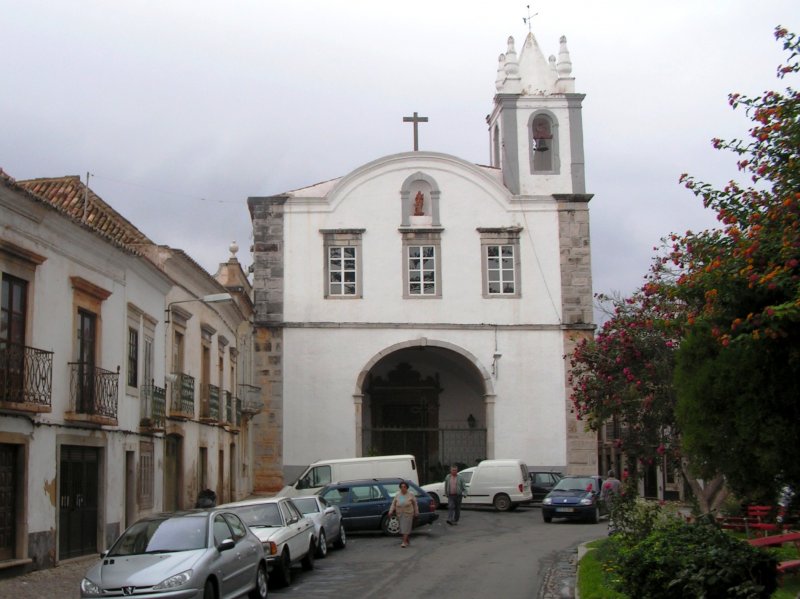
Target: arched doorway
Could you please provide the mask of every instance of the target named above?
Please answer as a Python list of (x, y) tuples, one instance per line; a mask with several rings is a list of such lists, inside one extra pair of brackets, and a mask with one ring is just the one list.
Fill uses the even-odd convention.
[(489, 437), (487, 424), (491, 418), (487, 397), (491, 396), (488, 376), (467, 352), (459, 351), (448, 344), (424, 340), (414, 345), (407, 344), (389, 350), (376, 357), (361, 376), (361, 454), (365, 456), (409, 453), (416, 456), (421, 484), (442, 479), (450, 464), (456, 463), (466, 468), (489, 456)]

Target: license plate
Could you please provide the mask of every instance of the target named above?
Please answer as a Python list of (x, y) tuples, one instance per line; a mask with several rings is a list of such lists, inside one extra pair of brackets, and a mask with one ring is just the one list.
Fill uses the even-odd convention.
[(558, 507), (560, 508), (556, 508), (556, 512), (573, 512), (575, 511), (574, 508), (568, 507)]

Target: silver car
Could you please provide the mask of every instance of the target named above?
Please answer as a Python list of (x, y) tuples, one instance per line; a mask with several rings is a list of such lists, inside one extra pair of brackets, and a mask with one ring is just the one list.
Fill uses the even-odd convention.
[(240, 519), (228, 510), (213, 509), (163, 514), (142, 519), (131, 526), (121, 535), (109, 550), (101, 555), (101, 560), (90, 567), (81, 583), (81, 598), (134, 596), (138, 599), (232, 599), (248, 593), (252, 599), (267, 599), (267, 563), (261, 543)]
[(287, 586), (291, 584), (291, 566), (299, 562), (305, 570), (313, 570), (317, 544), (313, 522), (302, 514), (290, 498), (284, 497), (273, 497), (246, 500), (221, 506), (237, 514), (261, 541), (270, 568), (271, 576), (279, 586)]
[(323, 498), (317, 495), (292, 498), (295, 504), (305, 516), (314, 522), (317, 541), (317, 547), (316, 558), (326, 558), (329, 544), (338, 549), (346, 548), (346, 535), (339, 507), (329, 503)]

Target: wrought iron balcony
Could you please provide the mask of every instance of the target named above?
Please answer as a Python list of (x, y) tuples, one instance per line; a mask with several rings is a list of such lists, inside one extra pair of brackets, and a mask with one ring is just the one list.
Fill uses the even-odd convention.
[(218, 386), (206, 383), (201, 384), (201, 394), (200, 417), (201, 421), (214, 423), (219, 422), (220, 394), (220, 390)]
[(117, 425), (119, 369), (115, 372), (106, 370), (84, 362), (74, 362), (68, 364), (71, 371), (70, 418), (85, 420), (101, 424)]
[(195, 401), (194, 397), (195, 379), (190, 375), (182, 373), (173, 373), (174, 380), (170, 384), (170, 404), (169, 417), (179, 419), (193, 419), (195, 416)]
[(140, 426), (155, 431), (163, 431), (165, 426), (166, 400), (166, 388), (156, 387), (153, 380), (151, 383), (146, 384), (142, 387), (140, 396), (141, 406), (141, 417)]
[(252, 416), (260, 412), (264, 406), (263, 401), (261, 401), (261, 388), (256, 386), (245, 384), (239, 384), (239, 395), (241, 399), (241, 413), (246, 416)]
[(52, 380), (52, 368), (53, 352), (43, 350), (3, 341), (0, 345), (0, 408), (32, 412), (51, 412)]
[(222, 419), (226, 426), (233, 430), (237, 429), (236, 422), (235, 403), (235, 399), (230, 391), (223, 391), (224, 416)]

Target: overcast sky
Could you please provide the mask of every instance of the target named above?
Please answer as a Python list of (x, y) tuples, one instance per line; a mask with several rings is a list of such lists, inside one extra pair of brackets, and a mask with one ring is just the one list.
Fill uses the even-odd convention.
[[(490, 163), (486, 115), (491, 111), (498, 55), (505, 50), (508, 35), (516, 37), (518, 52), (528, 31), (526, 0), (359, 0), (249, 1), (163, 0), (0, 0), (0, 167), (17, 179), (91, 174), (90, 187), (155, 242), (184, 249), (212, 273), (227, 259), (230, 241), (240, 243), (239, 260), (247, 267), (252, 236), (246, 197), (271, 195), (344, 175), (377, 157), (412, 149), (411, 127), (401, 119), (415, 111), (431, 120), (420, 127), (420, 149), (453, 154), (480, 165)], [(798, 0), (704, 0), (642, 1), (547, 0), (531, 3), (533, 31), (545, 55), (557, 54), (559, 36), (567, 35), (577, 92), (586, 94), (583, 111), (587, 191), (595, 195), (590, 204), (594, 292), (630, 292), (641, 284), (660, 238), (669, 233), (706, 228), (716, 222), (677, 181), (683, 171), (713, 183), (723, 183), (736, 174), (734, 157), (711, 148), (710, 138), (746, 136), (749, 120), (726, 105), (728, 92), (757, 93), (787, 85), (775, 79), (775, 68), (785, 58), (772, 33), (776, 24), (800, 32)]]

